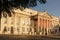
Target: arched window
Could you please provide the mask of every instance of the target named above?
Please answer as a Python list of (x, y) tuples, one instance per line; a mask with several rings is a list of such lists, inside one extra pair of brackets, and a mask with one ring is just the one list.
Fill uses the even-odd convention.
[(3, 17), (7, 18), (7, 15), (5, 11), (3, 14)]
[(6, 12), (3, 12), (4, 22), (5, 25), (7, 22), (7, 18), (8, 14), (7, 16)]
[(6, 25), (3, 30), (3, 33), (7, 32), (7, 30)]

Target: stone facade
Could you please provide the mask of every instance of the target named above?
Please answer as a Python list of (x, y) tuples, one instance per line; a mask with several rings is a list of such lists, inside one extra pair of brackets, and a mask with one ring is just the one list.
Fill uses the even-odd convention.
[(59, 32), (59, 18), (55, 16), (52, 16), (52, 21), (53, 27), (51, 28), (53, 33), (54, 34), (58, 34)]
[(7, 17), (3, 17), (3, 13), (2, 15), (1, 22), (1, 33), (6, 34), (28, 34), (29, 30), (30, 22), (30, 15), (28, 14), (29, 15), (23, 14), (26, 12), (22, 12), (20, 11), (14, 10), (14, 14), (13, 12), (11, 17), (9, 17), (5, 12), (6, 16)]
[[(22, 11), (18, 9), (14, 9), (12, 13), (12, 16), (10, 18), (6, 12), (2, 13), (2, 17), (1, 17), (1, 29), (0, 32), (1, 34), (15, 34), (15, 35), (18, 35), (19, 34), (19, 35), (36, 35), (36, 34), (39, 34), (39, 35), (47, 35), (48, 34), (48, 35), (54, 31), (54, 27), (57, 26), (59, 24), (59, 18), (55, 17), (55, 16), (50, 15), (47, 11), (44, 11), (44, 12), (35, 11), (36, 10), (28, 9), (27, 7), (24, 11)], [(4, 14), (6, 14), (4, 15)], [(5, 16), (5, 17), (4, 17)]]
[(51, 21), (52, 17), (47, 13), (49, 12), (39, 12), (34, 16), (33, 20), (35, 21), (33, 22), (37, 24), (34, 24), (34, 28), (36, 25), (36, 28), (37, 32), (36, 30), (37, 34), (38, 34), (42, 35), (40, 34), (44, 35), (47, 34), (45, 35), (49, 34), (52, 26), (52, 19)]

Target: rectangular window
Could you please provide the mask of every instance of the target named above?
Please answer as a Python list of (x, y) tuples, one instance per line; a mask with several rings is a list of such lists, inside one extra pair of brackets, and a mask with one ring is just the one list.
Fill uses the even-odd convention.
[(27, 26), (29, 26), (29, 20), (27, 20)]
[(20, 32), (20, 27), (17, 27), (17, 31)]
[(36, 23), (34, 23), (34, 26), (36, 26)]
[(4, 23), (5, 24), (7, 24), (7, 18), (5, 18)]
[(36, 28), (34, 28), (34, 32), (36, 32)]
[(14, 18), (11, 18), (11, 24), (14, 24)]
[(25, 32), (25, 28), (23, 26), (22, 28), (22, 32)]
[(29, 31), (28, 27), (27, 30), (28, 31)]
[(30, 28), (30, 33), (32, 30), (32, 28)]

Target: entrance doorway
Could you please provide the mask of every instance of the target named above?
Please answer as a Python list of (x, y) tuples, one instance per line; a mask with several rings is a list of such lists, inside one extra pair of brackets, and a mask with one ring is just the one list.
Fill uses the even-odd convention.
[(15, 33), (14, 32), (14, 30), (12, 26), (11, 28), (11, 34)]
[(60, 26), (59, 28), (59, 33), (60, 31)]
[(7, 27), (5, 26), (3, 30), (3, 33), (7, 32)]

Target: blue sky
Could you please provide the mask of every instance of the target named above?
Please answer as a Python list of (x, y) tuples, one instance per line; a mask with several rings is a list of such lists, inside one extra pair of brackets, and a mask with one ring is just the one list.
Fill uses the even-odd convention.
[(45, 7), (47, 11), (51, 14), (56, 16), (60, 18), (60, 0), (47, 0), (47, 3), (45, 4), (41, 4), (38, 2), (37, 1), (37, 6), (32, 8), (32, 9), (41, 11), (45, 11), (44, 10)]

